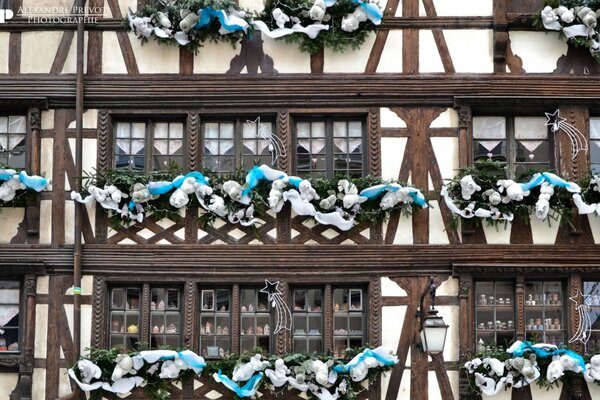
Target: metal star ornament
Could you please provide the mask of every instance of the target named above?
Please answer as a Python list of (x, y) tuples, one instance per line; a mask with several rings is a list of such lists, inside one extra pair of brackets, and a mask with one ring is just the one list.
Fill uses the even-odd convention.
[(265, 287), (259, 291), (268, 295), (268, 300), (277, 313), (276, 324), (273, 333), (277, 334), (284, 329), (290, 331), (292, 323), (291, 312), (289, 308), (283, 299), (281, 290), (279, 289), (280, 281), (271, 282), (265, 278)]
[(555, 134), (562, 130), (568, 137), (571, 143), (572, 157), (574, 161), (579, 152), (588, 150), (586, 137), (574, 126), (568, 123), (566, 119), (561, 116), (559, 108), (553, 113), (545, 113), (547, 120), (544, 126), (549, 126), (552, 132)]
[(275, 166), (277, 159), (281, 156), (286, 156), (286, 150), (285, 146), (279, 137), (269, 130), (265, 124), (261, 123), (261, 118), (259, 115), (254, 121), (250, 120), (245, 120), (249, 127), (256, 127), (256, 136), (268, 142), (268, 146), (272, 159), (271, 166)]
[(585, 345), (586, 345), (590, 337), (591, 327), (591, 319), (589, 313), (589, 309), (588, 298), (591, 297), (587, 294), (583, 294), (580, 289), (577, 289), (577, 293), (573, 296), (568, 299), (574, 303), (575, 303), (575, 307), (579, 316), (579, 323), (576, 331), (574, 335), (569, 339), (569, 343), (577, 342), (578, 341)]

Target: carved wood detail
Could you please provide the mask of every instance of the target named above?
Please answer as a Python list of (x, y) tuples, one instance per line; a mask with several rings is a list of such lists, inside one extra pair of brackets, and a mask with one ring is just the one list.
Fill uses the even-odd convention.
[(515, 288), (515, 299), (517, 315), (516, 322), (516, 327), (517, 339), (521, 340), (525, 340), (525, 312), (524, 308), (525, 302), (525, 298), (524, 281), (523, 277), (518, 277), (516, 281)]
[[(109, 110), (99, 110), (97, 124), (98, 129), (97, 138), (97, 170), (105, 170), (109, 168), (111, 164), (112, 148), (111, 150), (112, 138), (111, 136), (112, 132)], [(104, 244), (107, 243), (108, 227), (108, 216), (105, 210), (100, 207), (96, 207), (96, 222), (95, 237), (96, 243)]]
[[(564, 131), (560, 130), (554, 136), (556, 168), (563, 178), (568, 179), (577, 179), (582, 177), (589, 171), (588, 152), (584, 151), (580, 151), (574, 160), (572, 157), (572, 147), (570, 139)], [(562, 105), (559, 107), (561, 116), (566, 119), (566, 122), (573, 126), (583, 133), (589, 148), (589, 137), (587, 123), (589, 117), (588, 108), (583, 106), (576, 106)]]
[(195, 347), (194, 324), (194, 310), (197, 303), (196, 294), (197, 293), (196, 284), (193, 279), (187, 279), (185, 282), (184, 293), (185, 297), (184, 304), (184, 326), (183, 331), (184, 347), (187, 349), (192, 349)]
[(380, 108), (370, 108), (368, 111), (368, 128), (367, 132), (368, 138), (368, 158), (367, 162), (369, 175), (380, 176), (382, 167), (381, 162), (381, 143), (380, 120)]
[(292, 174), (293, 166), (293, 155), (295, 154), (293, 150), (291, 128), (291, 123), (289, 110), (284, 109), (277, 112), (277, 134), (283, 143), (286, 149), (286, 156), (280, 156), (277, 161), (277, 165), (279, 169), (284, 171), (289, 174)]
[(240, 284), (234, 284), (232, 290), (232, 300), (231, 321), (232, 325), (231, 332), (234, 333), (231, 338), (232, 351), (240, 353), (240, 340), (239, 335), (235, 334), (235, 333), (240, 331), (240, 312), (241, 308), (240, 301)]
[(246, 38), (241, 41), (241, 47), (240, 54), (233, 57), (230, 63), (230, 68), (225, 74), (240, 74), (245, 66), (247, 74), (252, 75), (257, 75), (259, 68), (261, 74), (275, 74), (278, 72), (274, 67), (274, 62), (272, 58), (264, 52), (263, 45), (263, 40), (260, 32), (256, 31), (250, 38)]
[(141, 343), (150, 343), (150, 308), (151, 300), (150, 285), (146, 283), (142, 288), (142, 292), (140, 304), (140, 317), (141, 321), (139, 329), (140, 334), (139, 335)]
[[(577, 309), (577, 305), (575, 302), (568, 300), (569, 314), (569, 323), (567, 333), (569, 338), (573, 337), (580, 322), (580, 314)], [(572, 297), (577, 298), (577, 292), (583, 288), (582, 277), (578, 274), (572, 274), (569, 279), (567, 289), (567, 297), (570, 298)], [(581, 342), (577, 341), (569, 344), (569, 347), (578, 353), (583, 354), (585, 350)]]
[(374, 346), (380, 346), (382, 342), (382, 302), (381, 281), (381, 277), (374, 277), (370, 279), (368, 292), (369, 304), (368, 343)]
[(106, 344), (106, 337), (105, 335), (107, 327), (106, 320), (106, 303), (105, 299), (107, 295), (107, 289), (105, 277), (96, 275), (94, 277), (93, 296), (92, 331), (91, 346), (94, 348), (104, 348)]
[(584, 47), (576, 47), (575, 45), (568, 43), (568, 49), (566, 54), (560, 57), (557, 61), (557, 66), (553, 73), (558, 74), (565, 74), (577, 76), (597, 75), (600, 74), (600, 66), (593, 57), (591, 57), (588, 49)]
[(334, 347), (333, 344), (333, 302), (333, 292), (331, 284), (325, 285), (324, 296), (323, 312), (324, 324), (324, 353), (328, 353), (333, 352)]
[(186, 127), (187, 132), (186, 136), (187, 156), (187, 169), (191, 171), (199, 169), (201, 166), (201, 161), (200, 130), (200, 119), (198, 113), (194, 112), (190, 112), (187, 116)]

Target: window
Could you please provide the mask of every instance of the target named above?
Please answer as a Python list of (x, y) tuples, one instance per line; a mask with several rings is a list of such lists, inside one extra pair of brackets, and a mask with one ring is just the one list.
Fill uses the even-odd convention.
[(563, 303), (564, 296), (563, 295), (562, 282), (547, 281), (543, 282), (525, 282), (525, 307), (526, 339), (552, 344), (562, 347), (565, 343), (564, 338), (565, 321)]
[(227, 356), (231, 351), (231, 346), (230, 335), (232, 331), (231, 322), (231, 293), (229, 289), (211, 289), (209, 290), (202, 290), (200, 298), (201, 303), (200, 320), (200, 347), (202, 355), (207, 358), (217, 358)]
[(514, 286), (512, 282), (477, 282), (475, 286), (476, 308), (476, 342), (479, 350), (490, 350), (494, 347), (508, 348), (515, 338), (515, 329)]
[(545, 117), (514, 117), (492, 116), (473, 117), (473, 157), (474, 161), (488, 159), (506, 163), (510, 177), (514, 178), (532, 169), (538, 171), (552, 169), (552, 136), (549, 136)]
[(118, 347), (126, 349), (133, 349), (140, 340), (140, 288), (134, 287), (123, 287), (119, 288), (113, 288), (110, 292), (109, 320), (110, 324), (110, 342), (109, 344), (111, 348)]
[(323, 322), (322, 299), (323, 297), (321, 289), (297, 289), (293, 291), (293, 307), (292, 311), (293, 319), (293, 351), (297, 353), (310, 352), (323, 352)]
[(592, 351), (600, 349), (600, 281), (587, 281), (583, 283), (584, 288), (583, 293), (588, 296), (586, 302), (589, 307), (588, 312), (590, 317), (591, 325), (590, 339), (587, 344), (587, 350)]
[(239, 117), (238, 119), (206, 121), (202, 125), (203, 137), (203, 163), (204, 167), (220, 174), (232, 173), (236, 169), (250, 170), (255, 164), (264, 164), (271, 165), (272, 159), (268, 137), (275, 134), (273, 122), (266, 119), (256, 119), (248, 120)]
[(241, 352), (253, 350), (255, 348), (260, 347), (267, 353), (271, 352), (271, 328), (273, 327), (267, 294), (261, 292), (257, 289), (242, 289), (240, 305), (241, 325), (240, 331), (241, 339)]
[(150, 307), (151, 313), (151, 338), (150, 342), (152, 348), (158, 348), (162, 346), (168, 346), (175, 347), (180, 346), (181, 330), (180, 316), (181, 310), (181, 297), (180, 290), (176, 288), (153, 288), (151, 295), (151, 303)]
[(176, 164), (180, 169), (183, 165), (184, 143), (184, 123), (176, 122), (145, 120), (147, 121), (115, 121), (114, 162), (114, 167), (118, 169), (126, 169), (142, 171), (165, 170)]
[(595, 173), (600, 173), (600, 118), (595, 117), (589, 119), (589, 130), (590, 128), (589, 143), (590, 161), (592, 169)]
[(19, 319), (20, 303), (20, 281), (2, 280), (0, 283), (0, 353), (19, 352), (19, 345), (20, 337), (19, 333), (20, 325)]
[(12, 168), (25, 169), (26, 167), (26, 117), (22, 115), (10, 115), (8, 116), (0, 116), (0, 163), (8, 166)]
[(338, 120), (320, 119), (311, 119), (309, 120), (297, 120), (295, 124), (296, 146), (296, 173), (303, 176), (323, 176), (331, 179), (337, 174), (353, 177), (361, 177), (364, 173), (364, 130), (364, 121), (359, 119)]
[(339, 288), (333, 290), (334, 316), (334, 329), (333, 333), (334, 341), (334, 355), (337, 357), (343, 357), (345, 348), (360, 347), (364, 346), (365, 317), (363, 301), (363, 290), (358, 288), (352, 289)]

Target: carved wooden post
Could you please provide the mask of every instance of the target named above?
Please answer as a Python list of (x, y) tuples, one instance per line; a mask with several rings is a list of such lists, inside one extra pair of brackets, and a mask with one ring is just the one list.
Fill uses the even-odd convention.
[[(98, 112), (97, 131), (97, 170), (105, 170), (109, 168), (111, 164), (111, 156), (112, 152), (111, 145), (111, 132), (110, 115), (108, 110), (101, 110)], [(95, 235), (96, 243), (102, 244), (106, 244), (108, 232), (108, 216), (105, 210), (96, 204), (96, 224)]]
[(332, 284), (326, 284), (324, 292), (324, 302), (323, 306), (324, 314), (324, 353), (329, 353), (333, 351), (333, 338), (332, 334), (333, 328), (333, 303), (332, 299), (333, 295)]
[[(40, 148), (41, 142), (40, 138), (41, 124), (41, 113), (39, 108), (31, 108), (29, 111), (29, 117), (30, 137), (28, 141), (28, 165), (31, 174), (39, 175), (40, 171)], [(26, 207), (27, 237), (28, 243), (37, 243), (39, 238), (40, 210), (40, 195), (36, 194), (27, 198)]]
[[(473, 339), (470, 323), (475, 320), (472, 317), (472, 303), (471, 303), (473, 283), (471, 275), (461, 275), (459, 278), (459, 326), (463, 328), (459, 330), (459, 347), (460, 351), (459, 356), (459, 360), (461, 363), (465, 361), (466, 355), (473, 351)], [(465, 372), (461, 371), (459, 378), (459, 391), (461, 398), (466, 398), (466, 395), (468, 387), (468, 379)]]
[(36, 302), (35, 298), (36, 284), (36, 277), (33, 275), (26, 275), (24, 283), (25, 294), (26, 298), (25, 303), (25, 318), (23, 338), (23, 351), (19, 365), (19, 374), (17, 386), (10, 395), (10, 400), (28, 400), (32, 398), (32, 379), (34, 364), (35, 321), (35, 316)]
[(233, 284), (232, 295), (231, 318), (232, 323), (231, 332), (233, 333), (231, 347), (232, 345), (232, 352), (240, 352), (240, 342), (239, 338), (240, 334), (240, 325), (240, 288), (239, 284)]
[[(292, 337), (288, 330), (282, 329), (280, 333), (276, 337), (276, 354), (281, 355), (289, 351), (292, 347), (291, 341)], [(282, 297), (288, 306), (290, 302), (290, 292), (289, 285), (285, 282), (280, 282), (280, 289), (282, 293)]]
[(91, 348), (104, 348), (106, 345), (106, 315), (105, 298), (107, 294), (107, 289), (105, 277), (96, 275), (94, 278), (93, 295), (92, 328)]
[(183, 329), (184, 335), (184, 347), (187, 349), (193, 349), (195, 344), (194, 325), (194, 309), (197, 302), (196, 295), (196, 285), (193, 279), (187, 279), (184, 288), (184, 325)]
[(523, 276), (519, 276), (516, 281), (515, 292), (515, 300), (517, 320), (516, 321), (516, 330), (517, 340), (525, 340), (525, 318), (524, 316), (525, 312), (524, 307), (525, 301), (524, 278)]
[[(187, 170), (192, 171), (200, 168), (201, 153), (200, 136), (200, 120), (199, 115), (195, 112), (191, 112), (187, 114), (186, 129), (187, 162), (186, 166)], [(185, 223), (185, 243), (196, 243), (198, 239), (198, 224), (197, 220), (198, 216), (198, 206), (193, 202), (186, 210)]]

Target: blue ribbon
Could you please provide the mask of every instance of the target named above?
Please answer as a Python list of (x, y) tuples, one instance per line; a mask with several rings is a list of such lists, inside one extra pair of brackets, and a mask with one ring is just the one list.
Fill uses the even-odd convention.
[(526, 341), (522, 341), (518, 347), (512, 351), (513, 357), (523, 357), (524, 354), (528, 352), (533, 352), (537, 357), (544, 358), (553, 356), (566, 354), (576, 360), (581, 367), (584, 372), (586, 369), (586, 365), (584, 360), (582, 356), (569, 349), (557, 349), (549, 351), (544, 350), (544, 348), (540, 347), (534, 347), (530, 342)]
[(208, 185), (208, 181), (203, 174), (197, 171), (192, 171), (185, 175), (181, 175), (177, 177), (171, 182), (165, 181), (150, 182), (147, 187), (151, 195), (160, 195), (165, 194), (169, 192), (173, 189), (178, 188), (183, 184), (184, 180), (190, 177), (194, 177), (198, 183)]
[(229, 389), (235, 393), (238, 397), (242, 398), (254, 396), (258, 387), (263, 376), (262, 371), (254, 375), (241, 387), (236, 383), (226, 376), (222, 374), (221, 370), (218, 370), (218, 372), (214, 374), (215, 380), (219, 381), (225, 385)]
[(48, 184), (48, 180), (40, 176), (35, 175), (29, 177), (25, 171), (21, 171), (19, 174), (19, 179), (21, 183), (25, 185), (25, 186), (38, 192), (41, 192)]
[(344, 365), (336, 365), (334, 368), (335, 371), (339, 373), (348, 373), (351, 369), (355, 367), (362, 362), (368, 357), (373, 357), (386, 366), (390, 366), (396, 364), (396, 360), (390, 356), (384, 356), (370, 349), (367, 349), (354, 360)]
[(199, 10), (199, 20), (196, 24), (193, 29), (200, 29), (206, 26), (210, 25), (214, 18), (217, 18), (224, 29), (231, 32), (234, 31), (245, 31), (246, 27), (247, 26), (243, 26), (235, 24), (230, 24), (227, 18), (227, 16), (224, 10), (217, 10), (210, 8), (204, 8)]
[(565, 188), (569, 191), (574, 192), (579, 192), (580, 190), (579, 186), (573, 182), (568, 182), (556, 175), (545, 171), (542, 175), (547, 182), (557, 187)]
[[(242, 196), (248, 196), (251, 191), (256, 187), (261, 180), (271, 180), (265, 174), (263, 167), (268, 168), (264, 165), (259, 166), (261, 167), (255, 165), (247, 174), (246, 179), (247, 186), (242, 192)], [(285, 173), (281, 173), (276, 179), (283, 179), (286, 175)]]
[(544, 182), (544, 176), (541, 175), (536, 173), (529, 182), (525, 183), (521, 183), (520, 185), (523, 191), (528, 191), (535, 187), (539, 186), (540, 185)]
[(12, 169), (0, 169), (0, 180), (3, 181), (10, 180), (16, 173), (16, 171)]
[(414, 202), (423, 208), (427, 207), (427, 203), (423, 195), (416, 191), (412, 191), (407, 194), (413, 199)]
[(353, 3), (357, 4), (365, 10), (368, 15), (370, 20), (376, 25), (380, 23), (383, 16), (383, 14), (381, 10), (374, 4), (362, 1), (363, 0), (351, 0), (354, 2)]
[(365, 189), (360, 192), (360, 196), (366, 197), (370, 200), (377, 198), (382, 194), (387, 191), (394, 192), (398, 191), (401, 187), (399, 185), (383, 184), (376, 185)]

